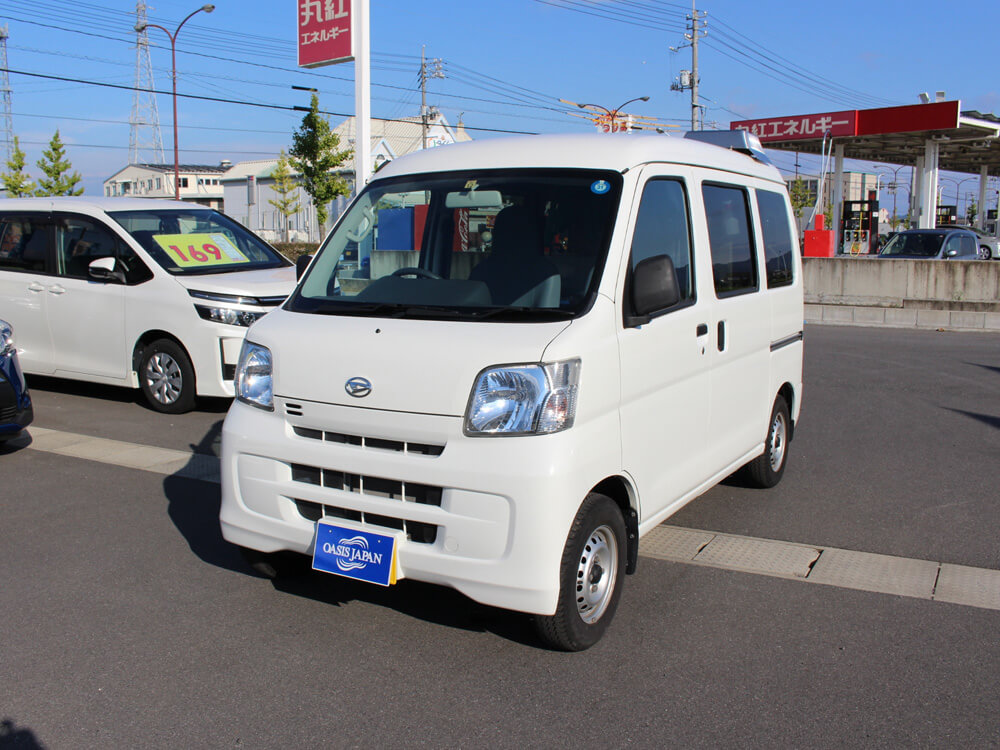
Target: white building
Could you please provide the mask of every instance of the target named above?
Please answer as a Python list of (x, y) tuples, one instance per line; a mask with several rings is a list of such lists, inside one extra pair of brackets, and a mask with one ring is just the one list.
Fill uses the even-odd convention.
[[(173, 165), (159, 164), (129, 164), (104, 181), (104, 195), (110, 197), (137, 197), (171, 199), (175, 197)], [(179, 164), (180, 199), (223, 210), (223, 190), (220, 178), (232, 167), (231, 161), (225, 160), (218, 165), (197, 165)]]

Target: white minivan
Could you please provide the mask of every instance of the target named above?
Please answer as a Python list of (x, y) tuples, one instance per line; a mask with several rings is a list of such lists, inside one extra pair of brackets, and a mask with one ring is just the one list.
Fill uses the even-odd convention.
[(453, 587), (478, 602), (533, 614), (543, 640), (557, 648), (579, 651), (597, 642), (615, 613), (626, 574), (636, 570), (639, 537), (741, 467), (752, 484), (776, 485), (784, 470), (802, 395), (803, 299), (801, 264), (785, 184), (749, 134), (717, 133), (690, 137), (587, 135), (499, 139), (430, 149), (394, 161), (378, 173), (332, 230), (286, 303), (249, 329), (236, 374), (236, 399), (223, 424), (221, 530), (265, 576), (279, 575), (301, 554), (317, 569), (386, 586), (405, 578)]
[(12, 323), (18, 334), (19, 359), (25, 372), (139, 388), (153, 409), (174, 414), (192, 409), (196, 395), (232, 397), (235, 367), (247, 326), (283, 301), (296, 284), (293, 264), (245, 228), (217, 211), (193, 203), (125, 198), (58, 197), (0, 200), (0, 316)]

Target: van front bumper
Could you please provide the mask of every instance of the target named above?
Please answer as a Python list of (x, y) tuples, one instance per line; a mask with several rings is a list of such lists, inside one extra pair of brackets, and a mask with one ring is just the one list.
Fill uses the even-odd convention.
[(539, 614), (553, 614), (557, 605), (560, 560), (571, 522), (586, 493), (586, 472), (574, 463), (588, 458), (579, 451), (580, 434), (569, 437), (571, 431), (547, 436), (471, 438), (463, 434), (461, 417), (392, 412), (276, 398), (274, 413), (236, 402), (224, 421), (222, 441), (222, 502), (220, 516), (223, 536), (232, 543), (266, 552), (287, 550), (312, 555), (318, 517), (340, 525), (397, 535), (397, 576), (449, 586), (484, 604)]

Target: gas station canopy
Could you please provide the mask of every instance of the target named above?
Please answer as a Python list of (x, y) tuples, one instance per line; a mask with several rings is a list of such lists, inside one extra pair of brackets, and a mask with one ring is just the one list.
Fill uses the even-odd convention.
[(822, 152), (825, 134), (835, 143), (843, 145), (845, 158), (916, 166), (919, 158), (924, 157), (927, 141), (938, 143), (938, 168), (950, 171), (979, 174), (985, 165), (988, 175), (1000, 176), (1000, 118), (973, 111), (961, 112), (959, 100), (904, 106), (731, 122), (731, 129), (747, 130), (757, 136), (766, 148), (818, 154)]
[[(968, 173), (980, 176), (979, 205), (985, 205), (987, 177), (1000, 175), (1000, 118), (973, 111), (962, 112), (960, 102), (956, 100), (904, 106), (737, 121), (731, 122), (731, 129), (748, 131), (758, 137), (765, 148), (816, 154), (831, 154), (836, 160), (835, 228), (839, 223), (841, 178), (844, 158), (914, 166), (911, 194), (911, 209), (921, 228), (936, 226), (938, 170)], [(981, 225), (984, 212), (980, 211), (978, 219)]]

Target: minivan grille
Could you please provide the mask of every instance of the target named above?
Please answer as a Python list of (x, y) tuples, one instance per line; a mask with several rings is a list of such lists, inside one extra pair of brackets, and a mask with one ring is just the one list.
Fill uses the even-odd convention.
[[(444, 449), (444, 445), (438, 445), (376, 438), (322, 430), (297, 426), (293, 426), (293, 432), (300, 437), (327, 442), (355, 446), (367, 449), (382, 450), (434, 457), (441, 455)], [(286, 409), (290, 415), (301, 416), (300, 407), (289, 404)]]
[(369, 496), (435, 506), (440, 507), (442, 492), (441, 488), (416, 483), (348, 473), (343, 471), (327, 469), (299, 464), (291, 464), (292, 481), (330, 488)]
[(391, 529), (402, 530), (407, 534), (410, 541), (423, 544), (432, 544), (436, 541), (438, 526), (431, 524), (365, 512), (298, 499), (294, 499), (297, 510), (302, 517), (314, 522), (326, 517), (343, 519), (357, 523)]

